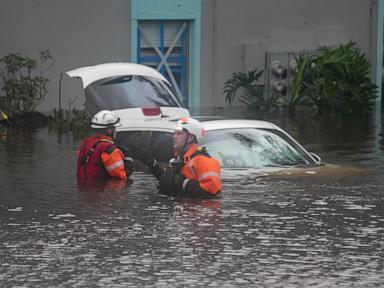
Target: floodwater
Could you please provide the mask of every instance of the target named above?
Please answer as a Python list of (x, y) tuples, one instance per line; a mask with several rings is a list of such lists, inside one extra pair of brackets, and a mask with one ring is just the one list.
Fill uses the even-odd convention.
[(0, 287), (384, 287), (384, 146), (380, 127), (352, 123), (340, 125), (318, 121), (289, 121), (272, 119), (302, 143), (304, 147), (320, 155), (325, 162), (333, 164), (317, 169), (255, 173), (225, 173), (221, 198), (210, 200), (175, 199), (171, 197), (158, 195), (154, 178), (144, 173), (136, 172), (132, 175), (133, 182), (125, 187), (113, 182), (86, 189), (77, 186), (75, 179), (75, 151), (79, 143), (71, 134), (59, 135), (44, 128), (33, 131), (14, 128), (0, 131)]

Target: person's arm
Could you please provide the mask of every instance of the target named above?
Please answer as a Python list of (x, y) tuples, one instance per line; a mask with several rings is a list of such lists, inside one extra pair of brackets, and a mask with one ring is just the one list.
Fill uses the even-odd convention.
[(184, 176), (180, 174), (174, 178), (177, 179), (180, 175), (183, 180), (181, 184), (179, 184), (175, 183), (175, 185), (179, 187), (178, 191), (178, 195), (182, 196), (182, 197), (203, 198), (212, 198), (216, 196), (220, 191), (216, 193), (211, 193), (203, 189), (199, 183), (200, 182), (190, 179), (188, 179)]
[(164, 172), (165, 171), (161, 168), (156, 159), (154, 159), (151, 152), (144, 148), (138, 148), (136, 147), (131, 149), (133, 150), (132, 154), (133, 158), (137, 159), (138, 160), (147, 166), (150, 172), (159, 180), (160, 180), (161, 176)]
[(128, 156), (125, 156), (124, 159), (124, 164), (127, 177), (128, 178), (129, 178), (131, 174), (132, 174), (134, 169), (133, 168), (133, 158)]
[(125, 157), (121, 150), (119, 148), (115, 148), (111, 151), (108, 151), (109, 149), (101, 154), (101, 158), (104, 165), (104, 166), (110, 175), (111, 177), (120, 179), (125, 180), (128, 178), (126, 172), (124, 162), (124, 157)]
[[(123, 159), (127, 177), (128, 179), (133, 172), (134, 171), (133, 166), (133, 159), (131, 151), (125, 146), (123, 145), (118, 145), (116, 146), (119, 150), (120, 149), (124, 156), (124, 159)], [(116, 145), (116, 143), (114, 144)]]
[(162, 175), (163, 175), (164, 171), (155, 159), (154, 160), (154, 161), (148, 165), (147, 165), (150, 172), (151, 172), (159, 181)]

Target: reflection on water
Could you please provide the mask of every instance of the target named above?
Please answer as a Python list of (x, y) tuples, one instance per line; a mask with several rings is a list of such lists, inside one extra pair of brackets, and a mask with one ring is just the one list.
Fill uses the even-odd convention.
[(264, 171), (260, 173), (227, 172), (221, 198), (206, 200), (175, 199), (157, 194), (155, 179), (144, 173), (134, 172), (133, 182), (122, 187), (115, 183), (106, 183), (90, 187), (78, 187), (75, 178), (75, 150), (80, 142), (69, 134), (60, 136), (47, 130), (27, 131), (8, 129), (0, 144), (0, 227), (1, 250), (0, 282), (2, 287), (226, 287), (348, 287), (380, 287), (384, 281), (384, 209), (383, 148), (381, 139), (374, 130), (355, 127), (341, 129), (318, 127), (314, 129), (302, 127), (295, 123), (278, 123), (303, 143), (305, 147), (321, 155), (326, 162), (337, 164), (314, 169), (310, 168), (298, 171)]

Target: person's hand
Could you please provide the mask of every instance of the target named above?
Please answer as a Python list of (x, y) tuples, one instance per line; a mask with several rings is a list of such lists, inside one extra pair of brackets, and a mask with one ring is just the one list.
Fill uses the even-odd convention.
[(133, 171), (133, 159), (130, 157), (125, 157), (124, 160), (124, 164), (126, 172), (127, 177), (129, 178), (130, 174), (131, 175)]
[(179, 172), (182, 168), (184, 165), (184, 159), (182, 158), (176, 157), (178, 158), (173, 158), (169, 160), (169, 166), (175, 169), (176, 172)]
[(125, 156), (130, 156), (131, 152), (129, 148), (124, 145), (119, 144), (118, 146), (117, 144), (117, 148), (121, 150), (121, 151), (124, 155)]
[(130, 151), (133, 158), (138, 160), (147, 166), (153, 166), (155, 162), (155, 160), (152, 155), (152, 153), (148, 150), (144, 148), (132, 146), (129, 150)]
[(141, 162), (148, 166), (153, 166), (155, 164), (155, 160), (152, 155), (152, 154), (149, 150), (145, 149), (141, 149), (138, 155), (141, 158), (138, 158)]

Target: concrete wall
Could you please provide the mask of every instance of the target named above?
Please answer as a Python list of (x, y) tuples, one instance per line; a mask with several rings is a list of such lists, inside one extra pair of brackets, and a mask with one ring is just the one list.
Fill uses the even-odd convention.
[[(112, 61), (128, 61), (130, 53), (130, 1), (122, 0), (105, 1), (104, 0), (1, 0), (0, 17), (0, 58), (9, 53), (19, 52), (25, 55), (36, 58), (38, 50), (50, 49), (51, 53), (54, 58), (55, 63), (48, 75), (50, 81), (48, 86), (49, 90), (45, 102), (37, 108), (41, 111), (48, 111), (58, 107), (58, 95), (60, 72), (69, 70), (83, 66)], [(63, 75), (62, 86), (63, 108), (68, 108), (68, 100), (77, 97), (75, 105), (81, 108), (84, 102), (84, 96), (81, 89), (81, 82)]]
[(202, 43), (201, 92), (203, 98), (201, 102), (203, 106), (221, 107), (226, 106), (222, 92), (225, 81), (230, 78), (233, 72), (246, 71), (251, 67), (257, 67), (264, 69), (264, 59), (265, 51), (288, 51), (317, 49), (321, 44), (330, 46), (348, 42), (350, 40), (356, 41), (358, 46), (371, 59), (372, 45), (371, 32), (372, 20), (370, 15), (371, 1), (367, 0), (264, 0), (257, 1), (251, 0), (212, 0), (203, 2), (203, 10), (202, 23), (203, 35)]
[[(213, 109), (227, 106), (222, 92), (225, 81), (230, 78), (233, 72), (246, 71), (254, 66), (263, 69), (265, 52), (287, 50), (311, 50), (323, 45), (335, 45), (353, 40), (371, 59), (374, 55), (373, 19), (371, 15), (371, 9), (376, 0), (202, 0), (201, 78), (201, 105)], [(20, 52), (25, 55), (37, 57), (37, 50), (49, 49), (56, 62), (49, 72), (49, 93), (44, 103), (39, 107), (39, 111), (47, 111), (58, 107), (58, 92), (60, 72), (83, 66), (114, 61), (130, 61), (131, 50), (130, 35), (130, 0), (1, 0), (0, 19), (0, 57), (12, 52)], [(62, 108), (68, 108), (68, 100), (78, 96), (75, 105), (81, 109), (84, 99), (79, 82), (64, 75), (62, 83)]]

